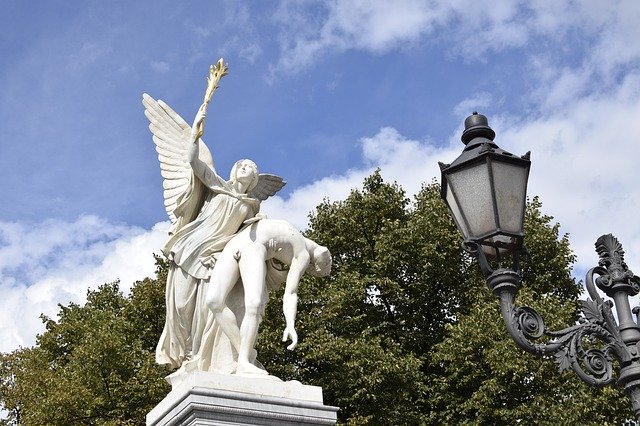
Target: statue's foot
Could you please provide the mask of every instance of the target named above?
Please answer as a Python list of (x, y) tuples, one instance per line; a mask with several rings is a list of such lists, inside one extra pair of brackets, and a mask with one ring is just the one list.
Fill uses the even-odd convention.
[(241, 375), (258, 375), (267, 376), (268, 372), (250, 363), (246, 362), (238, 362), (237, 368), (236, 370), (236, 374)]

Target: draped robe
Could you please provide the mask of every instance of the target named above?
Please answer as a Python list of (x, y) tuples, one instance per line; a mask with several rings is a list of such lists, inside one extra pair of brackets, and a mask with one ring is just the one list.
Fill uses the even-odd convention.
[[(167, 364), (174, 368), (180, 367), (186, 362), (197, 363), (196, 368), (202, 370), (210, 369), (231, 372), (233, 355), (228, 340), (214, 323), (212, 314), (205, 304), (206, 289), (210, 285), (209, 280), (216, 256), (239, 230), (245, 220), (255, 216), (259, 208), (259, 201), (244, 194), (236, 192), (230, 183), (221, 179), (210, 166), (193, 168), (189, 189), (180, 200), (176, 213), (177, 221), (170, 232), (170, 237), (162, 251), (171, 262), (166, 285), (166, 318), (164, 328), (156, 349), (156, 361), (160, 364)], [(210, 361), (217, 356), (220, 360), (217, 367)], [(239, 296), (229, 297), (233, 304)], [(206, 341), (206, 349), (200, 343)]]

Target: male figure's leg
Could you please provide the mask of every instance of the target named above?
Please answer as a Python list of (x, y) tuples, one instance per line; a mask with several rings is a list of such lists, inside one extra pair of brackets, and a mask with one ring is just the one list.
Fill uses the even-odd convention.
[(244, 248), (238, 262), (245, 295), (245, 314), (240, 329), (240, 345), (238, 359), (238, 373), (261, 374), (267, 374), (267, 372), (255, 366), (250, 360), (257, 336), (258, 332), (258, 327), (262, 318), (263, 307), (266, 302), (263, 298), (266, 274), (266, 250), (263, 244), (253, 244)]

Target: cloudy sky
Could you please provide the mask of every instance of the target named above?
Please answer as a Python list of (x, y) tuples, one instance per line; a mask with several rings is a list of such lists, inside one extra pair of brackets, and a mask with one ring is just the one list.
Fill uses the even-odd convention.
[(153, 253), (159, 253), (168, 229), (157, 158), (141, 103), (142, 92), (164, 100), (190, 123), (201, 101), (209, 65), (222, 56), (231, 66), (210, 106), (204, 138), (215, 157), (218, 170), (225, 175), (237, 158), (252, 158), (263, 172), (280, 174), (289, 182), (282, 192), (264, 204), (264, 211), (305, 228), (307, 214), (325, 197), (339, 201), (378, 166), (387, 181), (397, 180), (411, 194), (439, 175), (437, 161), (451, 162), (459, 153), (464, 118), (475, 109), (488, 116), (501, 147), (517, 154), (533, 151), (529, 194), (541, 196), (545, 213), (552, 215), (570, 235), (581, 273), (598, 262), (592, 245), (600, 234), (612, 232), (624, 243), (630, 268), (640, 272), (640, 196), (638, 160), (640, 149), (640, 1), (370, 1), (120, 1), (88, 0), (67, 2), (3, 0), (0, 18), (0, 172), (3, 184), (0, 206), (0, 352), (33, 344), (41, 326), (39, 314), (55, 315), (57, 303), (82, 302), (87, 289), (120, 278), (125, 291), (133, 281), (153, 274)]

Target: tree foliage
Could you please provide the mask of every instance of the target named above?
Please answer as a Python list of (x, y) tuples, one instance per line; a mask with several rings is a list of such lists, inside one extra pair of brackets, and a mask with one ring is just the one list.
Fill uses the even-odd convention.
[(86, 304), (82, 306), (75, 304), (60, 307), (59, 318), (55, 320), (42, 316), (47, 330), (38, 336), (36, 347), (17, 350), (0, 356), (0, 401), (9, 414), (4, 422), (8, 424), (41, 425), (105, 424), (118, 425), (130, 424), (135, 425), (144, 424), (146, 414), (170, 391), (163, 379), (167, 372), (155, 364), (154, 350), (164, 322), (164, 284), (166, 269), (160, 261), (156, 279), (146, 279), (135, 284), (127, 298), (121, 293), (117, 282), (105, 284), (94, 291), (88, 291)]
[[(340, 406), (339, 421), (344, 424), (497, 424), (622, 424), (632, 416), (627, 398), (617, 388), (592, 389), (569, 373), (559, 374), (552, 360), (535, 358), (519, 349), (507, 335), (495, 298), (486, 287), (477, 264), (460, 248), (460, 237), (440, 197), (437, 183), (427, 185), (411, 200), (399, 185), (385, 182), (377, 171), (343, 201), (323, 201), (311, 215), (308, 236), (331, 249), (334, 262), (331, 276), (321, 279), (305, 277), (300, 287), (297, 326), (300, 342), (293, 352), (280, 341), (284, 327), (281, 292), (272, 294), (261, 328), (257, 356), (274, 376), (323, 387), (325, 404)], [(34, 346), (0, 356), (0, 404), (11, 413), (6, 423), (33, 424), (142, 424), (145, 415), (169, 390), (161, 377), (168, 373), (154, 364), (153, 352), (164, 321), (164, 286), (167, 270), (160, 261), (157, 277), (136, 283), (129, 296), (122, 296), (115, 282), (89, 292), (86, 305), (60, 306), (59, 320), (45, 319), (46, 329)], [(526, 243), (533, 260), (523, 264), (523, 285), (517, 302), (537, 308), (551, 329), (563, 328), (575, 322), (581, 285), (570, 275), (574, 260), (567, 235), (561, 235), (552, 217), (542, 214), (540, 200), (532, 199), (526, 213)]]
[[(270, 370), (284, 377), (322, 386), (327, 403), (339, 406), (340, 422), (359, 424), (620, 424), (632, 417), (627, 399), (617, 388), (592, 389), (572, 375), (557, 373), (554, 363), (525, 353), (509, 338), (500, 315), (497, 301), (486, 287), (478, 265), (462, 251), (458, 233), (434, 183), (424, 186), (413, 200), (408, 200), (399, 185), (386, 183), (378, 171), (365, 180), (362, 190), (354, 190), (344, 201), (324, 201), (311, 216), (308, 236), (330, 248), (335, 262), (331, 276), (322, 280), (307, 280), (300, 286), (300, 346), (291, 353), (275, 342), (282, 327), (278, 294), (270, 304), (263, 328), (260, 352)], [(526, 242), (533, 259), (523, 265), (523, 287), (517, 300), (538, 310), (552, 330), (575, 323), (581, 285), (570, 276), (574, 259), (567, 235), (559, 236), (559, 225), (541, 211), (541, 202), (535, 197), (528, 205), (526, 217)]]

